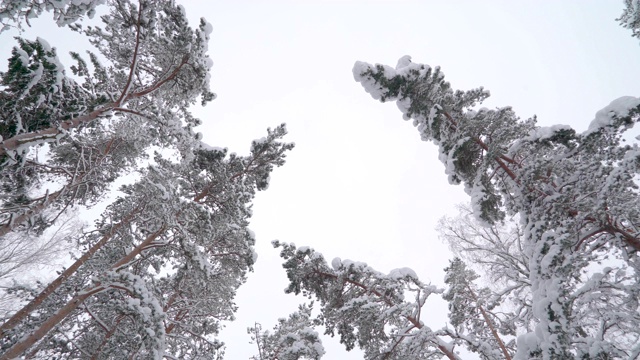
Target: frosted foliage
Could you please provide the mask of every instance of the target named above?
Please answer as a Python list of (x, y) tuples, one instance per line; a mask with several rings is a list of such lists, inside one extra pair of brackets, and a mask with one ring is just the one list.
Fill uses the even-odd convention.
[(626, 28), (631, 29), (634, 37), (640, 37), (640, 0), (624, 0), (625, 5), (625, 9), (622, 15), (618, 20), (622, 26)]
[[(99, 200), (112, 181), (133, 169), (149, 148), (154, 147), (176, 152), (187, 161), (193, 158), (193, 150), (201, 146), (199, 135), (192, 129), (202, 123), (189, 112), (189, 106), (199, 101), (204, 105), (216, 97), (209, 89), (211, 61), (206, 52), (212, 26), (202, 18), (197, 29), (190, 28), (183, 9), (168, 0), (143, 1), (140, 7), (138, 1), (107, 1), (106, 14), (101, 17), (101, 26), (84, 27), (74, 22), (70, 28), (87, 36), (106, 63), (102, 63), (97, 55), (90, 52), (87, 59), (76, 53), (70, 53), (75, 63), (67, 70), (58, 60), (55, 48), (39, 37), (36, 41), (20, 39), (9, 60), (9, 71), (0, 74), (2, 83), (0, 111), (0, 178), (4, 206), (0, 214), (0, 235), (13, 231), (42, 231), (51, 224), (51, 219), (42, 216), (44, 210), (54, 208), (62, 209), (78, 203), (90, 205)], [(66, 14), (77, 7), (90, 7), (100, 2), (80, 1), (52, 1), (53, 6)], [(44, 181), (53, 181), (62, 185), (47, 196), (35, 197), (28, 192)], [(37, 150), (43, 144), (49, 144), (49, 152), (43, 161)], [(6, 2), (6, 7), (29, 5), (34, 3)], [(73, 73), (73, 79), (64, 72), (70, 69)]]
[[(468, 350), (477, 353), (481, 359), (510, 359), (514, 352), (513, 329), (509, 328), (508, 317), (496, 308), (489, 298), (490, 291), (486, 288), (480, 288), (475, 282), (479, 276), (472, 270), (467, 268), (466, 264), (456, 257), (445, 270), (445, 283), (449, 286), (442, 297), (449, 302), (449, 318), (454, 328), (450, 336), (455, 339), (455, 343), (466, 346)], [(504, 339), (511, 338), (511, 341), (505, 343)]]
[[(44, 299), (37, 311), (39, 316), (25, 318), (4, 335), (2, 346), (6, 356), (20, 354), (22, 344), (31, 339), (24, 335), (40, 331), (44, 334), (36, 347), (39, 356), (64, 359), (91, 357), (99, 359), (132, 357), (139, 358), (216, 359), (222, 355), (222, 343), (215, 338), (224, 321), (232, 320), (236, 307), (233, 301), (237, 288), (243, 283), (255, 260), (255, 236), (248, 228), (252, 201), (266, 174), (284, 163), (285, 154), (293, 146), (280, 140), (287, 133), (283, 125), (269, 131), (264, 141), (247, 156), (228, 155), (226, 150), (195, 149), (193, 160), (176, 163), (156, 156), (154, 165), (141, 171), (142, 177), (138, 182), (122, 187), (123, 196), (110, 205), (96, 223), (96, 230), (84, 233), (76, 240), (80, 249), (85, 249), (85, 256), (78, 258), (78, 266), (72, 273), (64, 274), (64, 283)], [(299, 331), (301, 343), (315, 335), (305, 328)], [(34, 294), (24, 293), (25, 298), (30, 299)]]
[(335, 258), (329, 266), (321, 254), (308, 247), (297, 248), (294, 244), (281, 243), (276, 241), (273, 246), (281, 249), (281, 256), (285, 261), (283, 265), (291, 282), (285, 292), (303, 295), (320, 303), (320, 314), (317, 319), (318, 323), (326, 328), (325, 333), (332, 336), (338, 335), (348, 351), (357, 346), (365, 352), (365, 359), (440, 359), (444, 355), (451, 359), (459, 359), (452, 350), (449, 333), (446, 329), (434, 331), (424, 324), (420, 318), (429, 316), (423, 307), (429, 295), (442, 293), (442, 289), (420, 282), (413, 270), (406, 268), (396, 269), (387, 274), (383, 274), (373, 269), (364, 263)]
[[(75, 248), (73, 263), (49, 284), (10, 287), (11, 295), (24, 301), (24, 305), (0, 326), (0, 359), (27, 357), (66, 359), (123, 359), (128, 358), (221, 359), (223, 343), (216, 339), (223, 322), (233, 320), (236, 307), (232, 299), (256, 260), (255, 236), (248, 228), (254, 194), (268, 187), (270, 172), (284, 164), (286, 152), (294, 146), (281, 140), (286, 133), (284, 125), (269, 130), (263, 139), (253, 142), (249, 156), (228, 155), (227, 150), (202, 143), (194, 128), (202, 123), (188, 111), (197, 101), (204, 105), (216, 97), (209, 90), (209, 73), (212, 63), (207, 52), (212, 26), (202, 18), (196, 30), (189, 26), (184, 9), (171, 0), (107, 1), (101, 25), (84, 27), (74, 20), (91, 13), (99, 1), (60, 1), (1, 1), (0, 22), (29, 22), (26, 18), (50, 9), (58, 23), (86, 36), (99, 54), (89, 53), (87, 57), (71, 52), (74, 65), (67, 69), (59, 62), (55, 48), (39, 37), (35, 40), (18, 39), (9, 60), (8, 72), (0, 74), (2, 98), (0, 117), (0, 187), (2, 201), (0, 213), (0, 236), (9, 234), (28, 239), (46, 230), (66, 209), (77, 204), (92, 205), (101, 200), (114, 180), (135, 171), (138, 182), (121, 187), (119, 196), (95, 222), (94, 227), (69, 239)], [(151, 148), (158, 149), (150, 167), (141, 167)], [(60, 185), (47, 191), (38, 188), (43, 182)], [(170, 161), (159, 154), (172, 154)], [(64, 72), (73, 71), (73, 79)]]
[(55, 21), (58, 26), (64, 26), (77, 21), (86, 16), (90, 18), (94, 16), (96, 7), (105, 4), (108, 0), (1, 0), (0, 5), (0, 33), (12, 26), (22, 27), (22, 20), (28, 24), (28, 19), (38, 17), (44, 12), (51, 12)]
[(615, 120), (619, 118), (623, 118), (629, 116), (629, 112), (639, 107), (640, 105), (640, 98), (629, 96), (625, 96), (612, 101), (609, 105), (597, 112), (594, 120), (590, 124), (587, 133), (597, 131), (603, 128), (619, 125)]
[[(588, 130), (580, 134), (567, 125), (538, 127), (535, 118), (521, 121), (510, 107), (488, 109), (477, 106), (490, 95), (481, 88), (468, 91), (453, 90), (438, 68), (412, 63), (406, 55), (400, 59), (396, 68), (359, 62), (354, 65), (354, 77), (375, 100), (396, 102), (405, 119), (412, 119), (422, 139), (436, 144), (450, 182), (463, 185), (470, 197), (475, 226), (490, 228), (517, 214), (517, 247), (491, 248), (505, 243), (494, 239), (504, 234), (499, 232), (481, 241), (483, 246), (473, 249), (478, 254), (470, 255), (473, 246), (468, 243), (455, 247), (480, 264), (491, 264), (490, 275), (507, 283), (506, 294), (521, 294), (527, 296), (513, 304), (524, 312), (502, 318), (511, 334), (527, 332), (518, 343), (528, 348), (517, 350), (516, 359), (575, 359), (635, 358), (640, 348), (640, 334), (631, 324), (638, 322), (638, 302), (633, 300), (639, 292), (637, 254), (640, 249), (640, 206), (635, 178), (640, 170), (640, 150), (637, 143), (624, 143), (621, 136), (640, 120), (640, 98), (628, 96), (617, 99), (597, 113)], [(637, 1), (627, 1), (629, 11), (623, 16), (628, 26), (637, 29), (632, 20), (637, 12)], [(603, 273), (596, 265), (613, 259), (621, 271)], [(500, 260), (485, 260), (483, 256), (495, 257), (502, 254), (514, 261), (511, 268), (497, 265)], [(503, 296), (494, 298), (499, 304), (508, 300)], [(479, 351), (484, 347), (476, 343), (473, 348)]]
[(253, 360), (294, 360), (303, 359), (316, 360), (321, 359), (325, 352), (318, 333), (313, 328), (316, 322), (311, 317), (312, 306), (301, 305), (296, 313), (291, 314), (287, 319), (279, 319), (272, 331), (266, 330), (263, 331), (261, 325), (257, 324), (252, 328), (246, 329), (251, 336), (252, 341), (256, 346), (258, 351), (258, 355), (251, 358)]

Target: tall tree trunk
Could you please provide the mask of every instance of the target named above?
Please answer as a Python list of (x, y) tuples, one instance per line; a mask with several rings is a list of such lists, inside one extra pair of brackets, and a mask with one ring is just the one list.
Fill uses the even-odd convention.
[(100, 292), (106, 288), (99, 286), (88, 290), (70, 300), (67, 304), (48, 319), (38, 328), (27, 337), (21, 341), (15, 344), (0, 357), (0, 360), (9, 360), (17, 358), (29, 348), (44, 337), (48, 332), (73, 311), (88, 298), (94, 294)]
[[(38, 341), (42, 339), (50, 330), (66, 318), (70, 313), (76, 309), (87, 299), (92, 295), (107, 289), (109, 286), (97, 285), (81, 292), (73, 298), (62, 308), (49, 318), (43, 323), (27, 337), (15, 344), (0, 357), (0, 360), (8, 360), (16, 358), (21, 355)], [(160, 229), (150, 235), (132, 251), (110, 268), (114, 270), (128, 263), (139, 254), (159, 236), (166, 231), (167, 226), (163, 225)]]
[(30, 313), (36, 309), (69, 278), (90, 258), (107, 243), (114, 233), (124, 226), (130, 223), (132, 219), (140, 209), (135, 207), (123, 220), (117, 224), (95, 244), (68, 268), (53, 281), (31, 301), (17, 312), (0, 327), (0, 338), (9, 330), (13, 328), (17, 325)]

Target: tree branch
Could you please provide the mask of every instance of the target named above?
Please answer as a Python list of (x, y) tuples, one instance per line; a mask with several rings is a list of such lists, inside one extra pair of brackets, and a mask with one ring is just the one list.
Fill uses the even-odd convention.
[(141, 29), (140, 25), (141, 25), (142, 8), (143, 8), (141, 0), (138, 4), (139, 9), (136, 24), (136, 39), (134, 49), (133, 57), (128, 78), (126, 83), (120, 96), (115, 103), (119, 106), (126, 97), (129, 92), (135, 71), (136, 71), (138, 60), (138, 54), (140, 45)]

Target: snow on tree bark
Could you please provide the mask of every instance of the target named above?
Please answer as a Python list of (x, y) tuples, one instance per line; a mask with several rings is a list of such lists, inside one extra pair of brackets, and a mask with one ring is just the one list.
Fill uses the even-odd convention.
[[(462, 207), (460, 216), (453, 219), (445, 218), (440, 223), (441, 235), (455, 253), (486, 274), (484, 279), (490, 286), (477, 294), (478, 299), (487, 305), (487, 309), (497, 321), (499, 332), (510, 337), (517, 334), (531, 332), (535, 325), (531, 300), (531, 285), (528, 279), (529, 256), (522, 245), (523, 232), (514, 219), (485, 228), (471, 218), (470, 209)], [(575, 274), (577, 284), (570, 297), (572, 303), (573, 327), (577, 331), (571, 340), (579, 358), (583, 357), (613, 356), (617, 358), (632, 359), (638, 356), (640, 334), (636, 325), (640, 319), (637, 310), (637, 271), (629, 266), (618, 251), (599, 250), (581, 254), (591, 265), (586, 272)], [(530, 341), (535, 345), (535, 335), (530, 335), (520, 339), (518, 350), (527, 349)], [(467, 333), (474, 336), (483, 332), (478, 330)]]

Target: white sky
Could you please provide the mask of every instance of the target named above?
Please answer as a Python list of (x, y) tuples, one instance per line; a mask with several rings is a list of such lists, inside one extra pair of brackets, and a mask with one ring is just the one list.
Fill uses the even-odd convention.
[[(412, 124), (403, 121), (395, 105), (376, 102), (353, 80), (351, 69), (356, 60), (395, 66), (398, 57), (410, 54), (415, 62), (440, 65), (454, 88), (467, 89), (484, 85), (493, 95), (484, 105), (490, 107), (511, 105), (522, 118), (537, 114), (541, 125), (568, 124), (584, 131), (597, 110), (623, 95), (640, 96), (640, 41), (614, 22), (622, 10), (622, 1), (589, 0), (555, 1), (339, 1), (268, 1), (176, 0), (184, 6), (194, 25), (201, 15), (214, 25), (209, 50), (214, 63), (211, 88), (219, 98), (196, 114), (203, 119), (204, 140), (214, 146), (225, 146), (238, 153), (247, 153), (252, 139), (264, 136), (266, 129), (286, 121), (289, 131), (288, 140), (297, 143), (285, 166), (272, 173), (270, 188), (256, 197), (252, 227), (257, 236), (258, 262), (247, 283), (239, 291), (237, 320), (220, 335), (228, 345), (226, 359), (246, 359), (257, 352), (245, 330), (256, 321), (271, 329), (277, 318), (287, 316), (301, 299), (282, 293), (288, 283), (277, 252), (269, 245), (272, 239), (310, 246), (322, 252), (329, 261), (335, 256), (363, 261), (383, 272), (402, 266), (414, 269), (424, 282), (443, 283), (443, 270), (452, 256), (433, 230), (440, 216), (455, 215), (454, 205), (468, 200), (461, 187), (449, 186), (434, 145), (422, 142)], [(45, 27), (26, 33), (29, 39), (34, 32), (60, 50), (60, 57), (67, 67), (71, 62), (61, 53), (81, 41), (68, 32)], [(435, 329), (447, 322), (445, 306), (437, 303), (425, 311), (423, 321)], [(348, 353), (328, 339), (326, 359), (362, 359), (358, 353)], [(11, 34), (0, 35), (0, 59), (7, 59)]]

